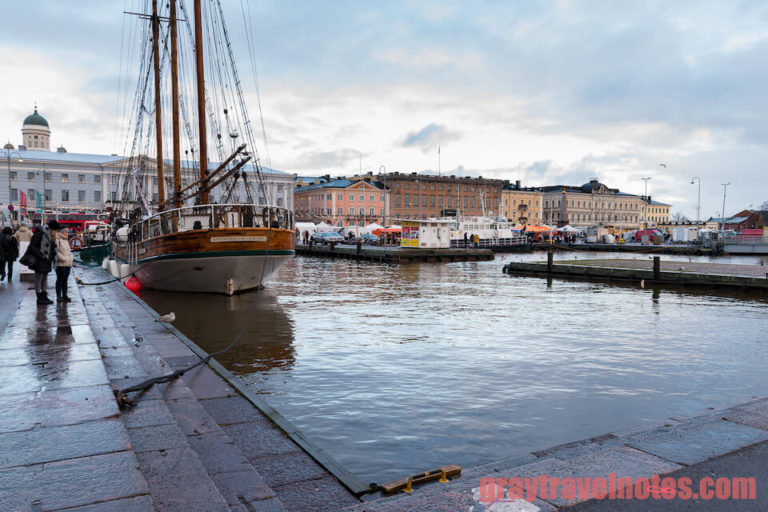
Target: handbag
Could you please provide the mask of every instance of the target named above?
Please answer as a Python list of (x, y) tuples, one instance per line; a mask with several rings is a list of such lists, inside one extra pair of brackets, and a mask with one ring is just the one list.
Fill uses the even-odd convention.
[(37, 263), (37, 259), (35, 255), (31, 252), (29, 246), (23, 256), (19, 259), (19, 263), (31, 268)]

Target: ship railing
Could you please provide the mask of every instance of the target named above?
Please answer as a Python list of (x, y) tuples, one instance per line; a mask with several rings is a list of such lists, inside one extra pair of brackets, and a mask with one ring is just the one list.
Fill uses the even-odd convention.
[(251, 204), (214, 204), (208, 205), (188, 206), (164, 211), (153, 215), (134, 225), (134, 239), (147, 239), (159, 236), (194, 230), (198, 230), (218, 228), (247, 228), (268, 227), (276, 229), (293, 229), (294, 223), (293, 214), (291, 210), (282, 207)]

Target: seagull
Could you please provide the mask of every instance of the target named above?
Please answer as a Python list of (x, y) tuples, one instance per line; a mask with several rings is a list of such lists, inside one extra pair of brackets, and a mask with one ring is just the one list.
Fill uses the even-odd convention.
[(667, 165), (663, 163), (660, 163), (659, 165), (665, 168), (667, 167)]
[(170, 323), (174, 322), (176, 318), (174, 312), (170, 312), (170, 313), (161, 316), (155, 319), (156, 322), (169, 323)]

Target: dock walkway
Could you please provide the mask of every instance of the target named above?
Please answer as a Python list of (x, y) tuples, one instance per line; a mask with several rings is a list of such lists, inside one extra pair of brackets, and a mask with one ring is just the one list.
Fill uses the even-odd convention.
[(653, 259), (642, 260), (628, 259), (552, 260), (552, 253), (548, 253), (549, 262), (510, 262), (503, 267), (503, 272), (510, 274), (517, 274), (574, 278), (595, 280), (628, 281), (675, 285), (711, 286), (741, 289), (768, 290), (768, 266), (758, 265), (743, 265), (659, 260), (659, 267), (655, 270)]
[[(24, 283), (13, 282), (12, 290), (0, 289), (0, 302), (5, 308), (13, 302), (13, 314), (0, 315), (0, 328), (5, 328), (0, 339), (0, 508), (3, 512), (36, 510), (89, 512), (206, 511), (262, 512), (333, 510), (360, 502), (332, 475), (308, 455), (295, 441), (210, 367), (202, 365), (169, 384), (157, 384), (142, 396), (133, 392), (135, 406), (121, 413), (112, 391), (186, 367), (200, 359), (174, 328), (154, 321), (157, 314), (117, 282), (96, 286), (77, 286), (70, 281), (71, 303), (37, 307), (34, 292)], [(109, 281), (109, 276), (100, 269), (76, 267), (74, 275), (86, 282)]]
[(359, 252), (356, 245), (339, 243), (340, 244), (320, 245), (296, 244), (295, 251), (298, 255), (328, 257), (346, 259), (364, 260), (382, 263), (408, 263), (423, 262), (427, 263), (467, 261), (490, 261), (496, 257), (491, 249), (467, 248), (424, 249), (412, 248), (404, 248), (396, 246), (376, 246), (364, 245), (360, 247)]

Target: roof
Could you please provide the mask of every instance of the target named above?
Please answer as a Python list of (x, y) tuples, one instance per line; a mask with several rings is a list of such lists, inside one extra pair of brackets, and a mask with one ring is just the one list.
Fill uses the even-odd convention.
[(327, 182), (319, 183), (301, 187), (297, 187), (296, 191), (307, 191), (330, 188), (337, 189), (345, 189), (357, 183), (366, 183), (375, 187), (378, 189), (384, 189), (383, 185), (374, 181), (358, 180), (340, 179), (336, 179)]
[(45, 118), (38, 114), (37, 108), (35, 106), (34, 113), (26, 117), (23, 122), (23, 125), (35, 125), (44, 126), (49, 129), (49, 124)]
[[(29, 150), (20, 149), (13, 152), (19, 154), (20, 159), (31, 161), (41, 161), (53, 163), (58, 162), (67, 163), (108, 164), (128, 159), (126, 157), (115, 155), (84, 154), (80, 153), (61, 152)], [(266, 167), (261, 167), (262, 174), (267, 175), (290, 175), (290, 173), (273, 169)], [(188, 161), (183, 161), (182, 166), (187, 169), (196, 167), (196, 162)], [(209, 164), (209, 169), (216, 169), (221, 163), (212, 161)], [(168, 159), (164, 159), (164, 164), (169, 168), (172, 164), (172, 160)], [(1, 150), (0, 154), (5, 155)]]
[(712, 217), (714, 218), (710, 218), (708, 222), (713, 222), (727, 224), (738, 224), (745, 221), (749, 219), (749, 217), (742, 217), (720, 218), (716, 218)]

